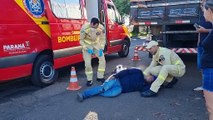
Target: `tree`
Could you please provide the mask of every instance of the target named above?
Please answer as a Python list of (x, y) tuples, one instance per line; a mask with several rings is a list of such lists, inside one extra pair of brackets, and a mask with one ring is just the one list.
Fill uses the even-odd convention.
[(114, 3), (118, 10), (121, 15), (122, 16), (126, 14), (129, 14), (130, 6), (130, 0), (113, 0)]

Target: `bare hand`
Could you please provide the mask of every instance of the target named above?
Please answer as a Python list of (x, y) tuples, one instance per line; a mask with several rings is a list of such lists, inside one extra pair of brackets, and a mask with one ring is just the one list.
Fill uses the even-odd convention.
[(145, 75), (145, 80), (150, 83), (154, 81), (154, 77), (151, 75), (147, 75), (146, 77)]
[(210, 32), (208, 30), (208, 29), (205, 28), (201, 26), (198, 27), (200, 28), (196, 28), (197, 32), (202, 33)]

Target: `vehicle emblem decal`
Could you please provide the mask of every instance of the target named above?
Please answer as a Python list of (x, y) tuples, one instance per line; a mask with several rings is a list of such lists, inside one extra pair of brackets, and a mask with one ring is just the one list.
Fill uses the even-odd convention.
[(25, 7), (30, 14), (36, 18), (39, 18), (43, 16), (44, 14), (44, 4), (43, 0), (23, 0), (23, 2), (25, 6)]

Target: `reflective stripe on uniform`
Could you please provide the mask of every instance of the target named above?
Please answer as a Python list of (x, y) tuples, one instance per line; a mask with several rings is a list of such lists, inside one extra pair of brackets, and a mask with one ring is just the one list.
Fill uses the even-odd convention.
[(105, 69), (98, 69), (98, 71), (103, 72), (105, 72)]
[(106, 45), (101, 45), (101, 48), (104, 48), (105, 46)]
[(89, 72), (84, 72), (87, 74), (93, 74), (93, 72), (91, 71)]
[(175, 63), (175, 65), (178, 65), (180, 62), (178, 59)]
[(101, 28), (97, 28), (98, 30), (102, 32), (103, 30)]
[(85, 31), (87, 34), (90, 30), (90, 27), (88, 25), (86, 29), (85, 27)]
[(84, 40), (84, 42), (90, 45), (93, 43), (87, 40)]
[(177, 68), (178, 70), (178, 74), (180, 74), (180, 66), (178, 64)]
[(97, 39), (93, 41), (86, 39), (84, 39), (84, 41), (85, 43), (90, 45), (93, 44), (97, 43), (98, 39)]
[(149, 75), (145, 72), (143, 72), (144, 75)]
[(164, 78), (163, 76), (159, 74), (158, 78), (161, 80), (165, 80), (165, 76)]

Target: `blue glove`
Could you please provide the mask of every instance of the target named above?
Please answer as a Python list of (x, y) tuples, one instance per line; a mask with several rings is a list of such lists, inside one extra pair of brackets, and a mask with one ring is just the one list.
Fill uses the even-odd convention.
[(88, 53), (92, 55), (93, 54), (93, 50), (88, 48), (87, 51)]
[(99, 51), (99, 57), (102, 57), (103, 55), (103, 50), (101, 48)]

